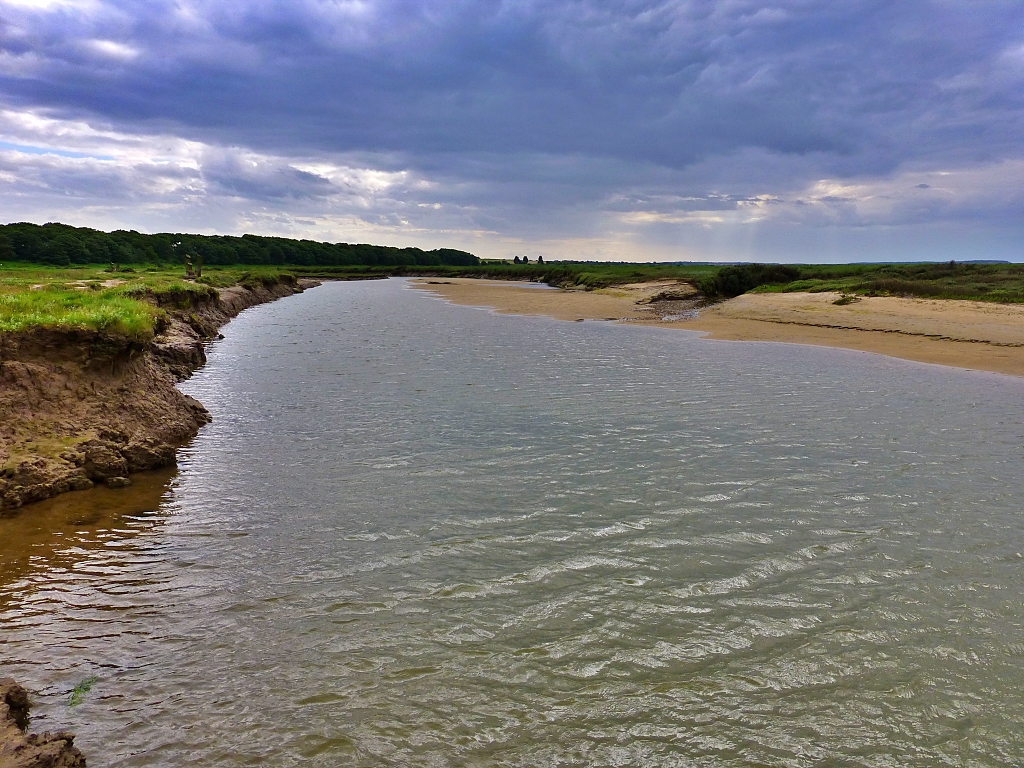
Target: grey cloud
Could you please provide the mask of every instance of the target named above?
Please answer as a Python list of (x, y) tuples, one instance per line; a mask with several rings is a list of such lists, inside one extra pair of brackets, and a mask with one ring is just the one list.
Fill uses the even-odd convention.
[[(1006, 228), (1020, 201), (957, 204), (939, 196), (893, 203), (884, 215), (840, 194), (807, 195), (817, 181), (896, 177), (910, 171), (966, 168), (1024, 158), (1024, 12), (1012, 0), (878, 2), (874, 0), (790, 0), (770, 5), (754, 0), (539, 0), (524, 2), (438, 0), (194, 2), (101, 2), (91, 9), (0, 6), (1, 98), (8, 106), (109, 123), (126, 132), (169, 133), (208, 144), (200, 172), (205, 195), (279, 206), (301, 216), (308, 207), (349, 211), (385, 226), (461, 227), (543, 238), (600, 235), (602, 216), (644, 212), (669, 222), (673, 214), (741, 212), (754, 205), (787, 210), (784, 217), (807, 226), (910, 224), (960, 216)], [(397, 187), (370, 199), (313, 172), (297, 170), (286, 158), (299, 156), (363, 162), (367, 168), (408, 171), (431, 185)], [(910, 196), (935, 184), (915, 179), (901, 188)], [(108, 188), (86, 173), (70, 186)], [(281, 159), (250, 164), (246, 151)]]
[[(985, 107), (994, 95), (1020, 109), (1019, 91), (985, 74), (1012, 43), (1019, 10), (1007, 4), (980, 2), (973, 13), (945, 3), (790, 2), (774, 13), (755, 2), (584, 2), (371, 3), (364, 15), (332, 3), (205, 3), (201, 23), (184, 24), (177, 4), (129, 4), (96, 18), (44, 15), (21, 19), (44, 61), (30, 77), (3, 80), (4, 89), (21, 101), (133, 121), (172, 121), (222, 141), (270, 149), (305, 147), (335, 151), (577, 152), (678, 166), (747, 146), (785, 153), (823, 152), (884, 168), (911, 153), (947, 150), (969, 131), (1018, 146), (1021, 138)], [(108, 39), (137, 46), (142, 52), (133, 66), (102, 64), (80, 52), (82, 39)], [(972, 72), (970, 83), (942, 85)]]
[(300, 170), (284, 163), (248, 158), (235, 152), (221, 151), (207, 151), (202, 158), (202, 176), (212, 194), (221, 194), (255, 200), (295, 199), (327, 197), (337, 194), (339, 190), (327, 179), (316, 174)]
[(52, 195), (65, 200), (74, 199), (91, 205), (100, 200), (106, 204), (130, 204), (134, 202), (176, 199), (192, 185), (199, 184), (199, 174), (194, 170), (178, 166), (120, 165), (89, 159), (71, 159), (54, 155), (28, 155), (18, 152), (0, 151), (0, 174), (18, 179), (18, 189), (10, 191), (16, 196), (35, 195)]

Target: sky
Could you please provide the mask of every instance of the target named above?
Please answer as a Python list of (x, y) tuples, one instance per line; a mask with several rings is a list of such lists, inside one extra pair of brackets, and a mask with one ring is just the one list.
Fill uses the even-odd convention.
[(57, 221), (100, 229), (277, 235), (318, 240), (464, 249), (486, 258), (543, 255), (546, 260), (844, 262), (857, 261), (1001, 259), (1024, 262), (1024, 1), (1008, 0), (520, 0), (0, 0), (0, 221)]

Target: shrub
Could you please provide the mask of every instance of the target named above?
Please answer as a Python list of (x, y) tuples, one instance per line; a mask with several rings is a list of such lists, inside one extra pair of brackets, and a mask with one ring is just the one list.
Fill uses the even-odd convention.
[(796, 267), (780, 265), (747, 264), (742, 265), (722, 267), (716, 274), (700, 279), (696, 286), (709, 297), (723, 297), (728, 298), (740, 295), (761, 285), (790, 283), (800, 277), (800, 270)]

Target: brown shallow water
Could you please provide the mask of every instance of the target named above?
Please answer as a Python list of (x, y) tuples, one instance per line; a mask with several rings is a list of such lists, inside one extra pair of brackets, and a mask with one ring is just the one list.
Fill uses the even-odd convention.
[[(1024, 538), (1020, 501), (1024, 496), (1024, 385), (1021, 380), (834, 350), (710, 342), (677, 331), (503, 316), (442, 303), (393, 281), (330, 284), (241, 315), (186, 389), (208, 405), (216, 418), (182, 454), (179, 474), (135, 485), (131, 495), (75, 493), (31, 518), (0, 521), (0, 674), (16, 676), (36, 692), (38, 729), (60, 725), (74, 729), (93, 766), (259, 765), (452, 766), (616, 765), (803, 766), (1007, 765), (1024, 762)], [(67, 702), (74, 685), (94, 677), (96, 682), (77, 707)]]
[(136, 474), (129, 488), (115, 490), (100, 486), (86, 492), (75, 492), (35, 504), (28, 511), (0, 522), (0, 601), (15, 597), (7, 587), (21, 580), (50, 579), (52, 574), (71, 570), (92, 551), (105, 549), (114, 541), (130, 539), (139, 531), (150, 527), (143, 521), (158, 510), (177, 472), (174, 468)]

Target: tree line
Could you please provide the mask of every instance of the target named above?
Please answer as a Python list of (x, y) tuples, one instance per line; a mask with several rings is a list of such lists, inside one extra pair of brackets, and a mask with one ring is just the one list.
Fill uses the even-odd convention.
[(132, 230), (107, 232), (55, 223), (40, 225), (28, 223), (0, 224), (0, 261), (16, 261), (58, 266), (78, 264), (115, 263), (181, 264), (187, 255), (208, 265), (244, 264), (248, 265), (361, 266), (474, 266), (480, 263), (478, 257), (468, 252), (444, 248), (427, 251), (417, 248), (400, 248), (363, 244), (333, 243), (251, 235), (235, 236), (211, 236), (176, 233), (143, 234)]

